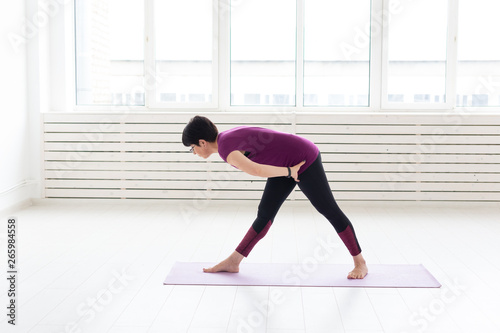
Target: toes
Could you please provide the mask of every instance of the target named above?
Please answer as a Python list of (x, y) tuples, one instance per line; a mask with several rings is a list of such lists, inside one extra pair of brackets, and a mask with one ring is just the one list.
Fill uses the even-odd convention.
[(352, 271), (352, 272), (349, 273), (347, 277), (349, 279), (363, 279), (364, 277), (364, 276), (362, 272), (360, 273)]

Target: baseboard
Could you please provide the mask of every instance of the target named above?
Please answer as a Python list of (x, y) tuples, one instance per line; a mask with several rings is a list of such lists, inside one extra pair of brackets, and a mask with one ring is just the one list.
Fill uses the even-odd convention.
[(27, 183), (22, 186), (20, 186), (0, 196), (0, 215), (3, 216), (7, 215), (12, 214), (16, 211), (31, 206), (33, 203), (33, 199), (39, 197), (38, 192), (38, 183)]

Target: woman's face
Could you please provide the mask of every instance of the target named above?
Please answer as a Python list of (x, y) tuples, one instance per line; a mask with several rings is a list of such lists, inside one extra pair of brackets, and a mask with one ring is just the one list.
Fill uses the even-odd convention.
[(200, 140), (199, 144), (201, 144), (198, 146), (193, 144), (192, 146), (191, 144), (191, 150), (193, 153), (194, 154), (201, 157), (205, 159), (209, 157), (210, 155), (209, 151), (208, 153), (208, 148), (205, 140)]

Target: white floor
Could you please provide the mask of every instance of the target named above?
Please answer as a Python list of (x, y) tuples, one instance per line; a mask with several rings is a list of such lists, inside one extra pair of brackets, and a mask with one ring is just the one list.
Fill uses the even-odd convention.
[[(11, 214), (18, 219), (19, 269), (17, 323), (15, 328), (7, 324), (5, 313), (1, 314), (0, 331), (5, 332), (74, 332), (142, 333), (151, 332), (315, 332), (500, 332), (500, 206), (496, 204), (473, 205), (425, 204), (364, 205), (352, 203), (340, 204), (353, 223), (368, 263), (423, 263), (444, 286), (438, 289), (302, 288), (170, 286), (161, 285), (174, 261), (220, 261), (231, 253), (254, 220), (257, 202), (237, 202), (233, 204), (212, 202), (155, 202), (50, 200)], [(335, 251), (324, 261), (330, 263), (349, 263), (351, 259), (328, 222), (307, 204), (286, 202), (269, 233), (256, 247), (245, 262), (301, 263), (312, 256), (321, 242), (336, 241)], [(6, 217), (2, 217), (0, 251), (2, 276), (6, 276)], [(1, 278), (2, 312), (6, 312), (8, 286), (6, 279)]]

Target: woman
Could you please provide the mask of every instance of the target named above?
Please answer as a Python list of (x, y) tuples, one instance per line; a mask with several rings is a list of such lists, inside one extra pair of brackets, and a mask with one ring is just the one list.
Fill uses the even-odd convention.
[(250, 175), (268, 178), (255, 220), (245, 236), (234, 252), (226, 259), (213, 267), (203, 270), (208, 273), (225, 272), (238, 272), (240, 262), (247, 256), (258, 241), (264, 237), (271, 226), (280, 207), (297, 184), (316, 209), (332, 224), (352, 256), (354, 261), (354, 268), (348, 275), (348, 279), (363, 279), (368, 271), (366, 263), (362, 255), (352, 224), (336, 203), (330, 188), (322, 165), (320, 153), (318, 147), (308, 140), (299, 136), (257, 127), (241, 126), (219, 133), (216, 126), (206, 117), (196, 116), (189, 121), (183, 132), (182, 140), (184, 145), (191, 148), (191, 152), (205, 159), (214, 153), (218, 153), (223, 160), (240, 170)]

